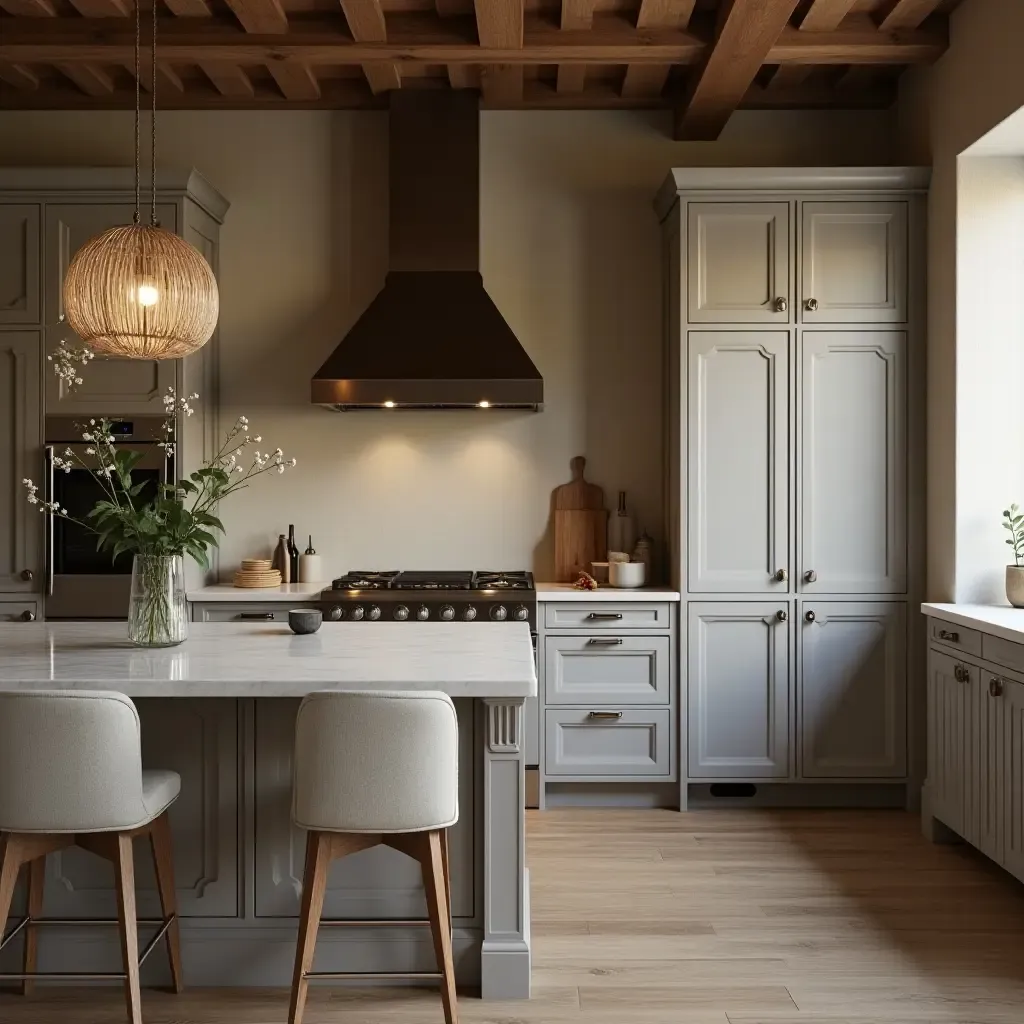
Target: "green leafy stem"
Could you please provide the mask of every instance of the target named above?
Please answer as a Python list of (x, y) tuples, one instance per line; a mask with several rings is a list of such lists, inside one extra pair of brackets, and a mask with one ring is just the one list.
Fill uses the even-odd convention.
[(1003, 527), (1010, 532), (1010, 537), (1005, 543), (1013, 548), (1015, 563), (1018, 567), (1024, 564), (1024, 515), (1020, 512), (1018, 504), (1014, 503), (1010, 505), (1009, 509), (1003, 511)]

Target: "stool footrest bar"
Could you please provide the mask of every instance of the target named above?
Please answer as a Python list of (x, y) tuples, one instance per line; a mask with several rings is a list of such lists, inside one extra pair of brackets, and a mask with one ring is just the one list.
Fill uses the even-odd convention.
[(441, 972), (309, 972), (303, 975), (308, 981), (333, 979), (337, 980), (350, 979), (373, 980), (402, 979), (439, 980), (444, 977)]
[(416, 926), (429, 927), (430, 923), (429, 919), (321, 919), (319, 923), (320, 927), (350, 927), (357, 928), (364, 927), (368, 928), (377, 927), (405, 927)]

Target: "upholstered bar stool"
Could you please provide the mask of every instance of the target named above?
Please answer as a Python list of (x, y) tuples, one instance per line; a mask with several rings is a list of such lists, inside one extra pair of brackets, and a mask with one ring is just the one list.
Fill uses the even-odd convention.
[[(289, 1024), (301, 1024), (310, 979), (375, 978), (439, 978), (446, 1024), (457, 1023), (457, 1003), (453, 969), (447, 829), (458, 820), (458, 728), (454, 704), (445, 693), (430, 691), (398, 692), (313, 693), (303, 700), (297, 716), (293, 794), (293, 821), (308, 832), (299, 930), (289, 1016)], [(421, 863), (429, 919), (409, 921), (326, 920), (321, 918), (329, 867), (333, 860), (382, 843), (402, 852)], [(322, 925), (359, 927), (368, 925), (430, 925), (439, 969), (438, 973), (400, 973), (312, 972), (318, 926)]]
[[(142, 770), (139, 716), (132, 701), (119, 693), (90, 691), (51, 691), (30, 693), (0, 693), (0, 936), (6, 927), (20, 866), (28, 865), (28, 913), (0, 943), (0, 950), (24, 930), (23, 970), (15, 974), (0, 974), (0, 980), (20, 980), (24, 994), (30, 993), (34, 979), (64, 980), (123, 979), (130, 1024), (142, 1024), (139, 967), (161, 939), (166, 936), (174, 990), (183, 991), (168, 809), (180, 792), (180, 778), (174, 771)], [(118, 916), (124, 973), (37, 973), (37, 927), (45, 925), (111, 924), (115, 921), (42, 919), (45, 858), (48, 854), (76, 845), (111, 861), (115, 868)], [(152, 842), (162, 919), (137, 922), (132, 839), (146, 835)], [(158, 925), (158, 932), (139, 956), (137, 923)]]

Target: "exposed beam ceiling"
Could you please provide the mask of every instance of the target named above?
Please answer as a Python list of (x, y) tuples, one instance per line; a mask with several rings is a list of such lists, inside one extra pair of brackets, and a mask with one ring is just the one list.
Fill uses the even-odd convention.
[(89, 96), (98, 97), (111, 94), (115, 88), (112, 76), (104, 70), (89, 64), (59, 63), (55, 66), (84, 93)]
[(879, 24), (883, 30), (910, 29), (916, 28), (923, 23), (926, 18), (936, 10), (939, 5), (940, 0), (891, 0), (880, 19)]
[[(695, 0), (641, 0), (637, 18), (637, 29), (666, 28), (676, 28), (682, 30), (687, 28), (695, 6)], [(670, 70), (670, 65), (653, 65), (629, 64), (626, 70), (622, 88), (623, 94), (627, 96), (659, 96), (662, 92)]]
[[(560, 26), (563, 31), (568, 30), (576, 31), (589, 29), (592, 25), (594, 9), (594, 0), (562, 0)], [(582, 93), (586, 82), (586, 65), (574, 64), (562, 64), (557, 67), (556, 91), (563, 94)]]
[(22, 65), (0, 63), (0, 80), (4, 81), (16, 89), (29, 91), (38, 89), (39, 84), (39, 78), (31, 69)]
[[(725, 0), (719, 12), (715, 39), (709, 52), (694, 75), (675, 118), (674, 135), (681, 139), (715, 140), (727, 121), (753, 83), (763, 63), (770, 61), (769, 55), (787, 26), (798, 0)], [(806, 38), (815, 38), (808, 33), (799, 33)]]
[(838, 28), (842, 21), (852, 10), (856, 4), (856, 0), (812, 0), (811, 4), (799, 25), (800, 29), (806, 31), (832, 31)]
[[(379, 0), (340, 0), (353, 38), (356, 42), (383, 43), (388, 38), (384, 15)], [(400, 88), (401, 80), (398, 67), (394, 62), (381, 61), (364, 63), (363, 72), (373, 92), (378, 93)]]
[[(480, 47), (489, 50), (505, 50), (522, 55), (524, 44), (524, 0), (475, 0), (474, 8)], [(489, 102), (498, 105), (513, 105), (521, 102), (523, 93), (523, 68), (514, 66), (518, 62), (502, 59), (497, 62), (490, 60), (484, 65), (481, 73), (483, 97)], [(494, 56), (488, 52), (487, 57)]]
[(223, 96), (236, 99), (249, 99), (254, 97), (255, 93), (254, 87), (250, 79), (240, 66), (229, 61), (211, 60), (204, 60), (198, 65), (209, 78), (219, 93)]
[(133, 4), (122, 0), (70, 0), (72, 6), (85, 18), (105, 18), (109, 17), (118, 18), (128, 17), (134, 10)]
[(56, 11), (50, 0), (0, 0), (0, 8), (13, 16), (22, 17), (56, 17)]

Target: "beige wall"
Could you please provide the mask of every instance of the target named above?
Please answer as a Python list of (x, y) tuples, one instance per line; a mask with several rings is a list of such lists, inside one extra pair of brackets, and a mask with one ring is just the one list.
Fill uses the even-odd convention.
[[(233, 202), (222, 235), (221, 394), (225, 421), (244, 411), (267, 441), (300, 459), (296, 472), (241, 493), (225, 507), (224, 565), (269, 547), (290, 521), (313, 539), (331, 572), (354, 566), (524, 566), (550, 574), (549, 504), (551, 488), (568, 479), (571, 456), (586, 453), (589, 473), (607, 492), (625, 488), (641, 523), (662, 538), (660, 288), (658, 229), (650, 199), (673, 165), (828, 165), (890, 162), (891, 115), (877, 112), (737, 113), (719, 143), (673, 144), (661, 116), (619, 112), (485, 113), (482, 124), (482, 268), (487, 288), (546, 378), (544, 412), (330, 413), (308, 406), (309, 378), (374, 293), (386, 267), (386, 127), (382, 114), (176, 112), (161, 115), (161, 161), (200, 169)], [(125, 165), (131, 158), (131, 116), (111, 113), (0, 113), (0, 163)]]
[[(978, 466), (983, 464), (997, 471), (990, 458), (981, 458), (978, 432), (967, 424), (979, 404), (973, 391), (958, 396), (958, 387), (985, 371), (984, 359), (959, 330), (976, 312), (971, 306), (974, 277), (958, 275), (958, 157), (964, 150), (1024, 104), (1024, 4), (1016, 0), (966, 0), (951, 17), (951, 46), (935, 66), (903, 75), (897, 111), (900, 161), (934, 164), (929, 203), (928, 528), (928, 596), (935, 600), (966, 600), (997, 596), (1002, 561), (994, 552), (1000, 545), (980, 539), (984, 521), (998, 538), (998, 516), (1006, 497), (997, 498), (998, 482), (989, 478), (986, 488), (979, 490)], [(978, 168), (962, 183), (972, 195), (973, 218), (982, 195), (976, 188)], [(979, 259), (976, 230), (959, 255)], [(961, 374), (960, 359), (967, 360)]]

